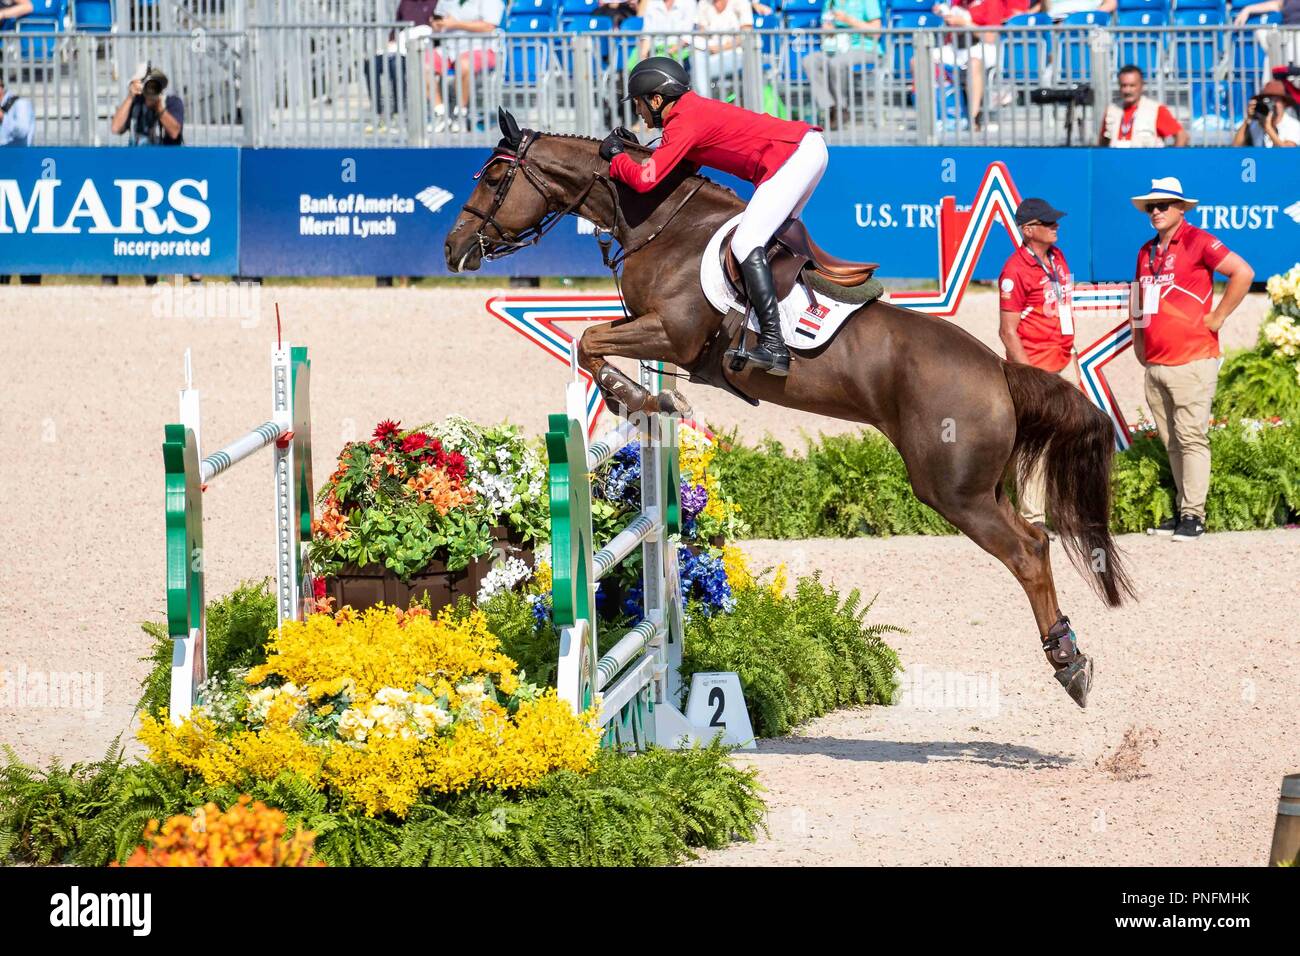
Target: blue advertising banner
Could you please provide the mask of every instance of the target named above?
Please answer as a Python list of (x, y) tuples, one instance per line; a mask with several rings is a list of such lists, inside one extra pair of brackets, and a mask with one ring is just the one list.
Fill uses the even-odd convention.
[(234, 274), (238, 267), (238, 149), (229, 148), (35, 148), (0, 149), (0, 272), (40, 274), (162, 274), (175, 273)]
[(1210, 232), (1231, 250), (1241, 255), (1253, 268), (1259, 281), (1289, 269), (1300, 260), (1300, 157), (1286, 148), (1159, 149), (1155, 150), (1093, 150), (1092, 201), (1097, 221), (1093, 237), (1093, 270), (1105, 278), (1133, 279), (1138, 248), (1155, 234), (1146, 215), (1135, 209), (1129, 197), (1148, 193), (1152, 178), (1170, 176), (1180, 178), (1185, 194), (1200, 201), (1186, 216), (1187, 221)]
[[(472, 178), (491, 152), (487, 148), (331, 150), (260, 149), (243, 151), (241, 211), (243, 226), (241, 265), (245, 275), (447, 275), (443, 247), (446, 235), (477, 182)], [(600, 275), (604, 272), (594, 238), (581, 235), (578, 219), (571, 218), (557, 226), (539, 245), (494, 263), (486, 263), (481, 272), (488, 275)]]

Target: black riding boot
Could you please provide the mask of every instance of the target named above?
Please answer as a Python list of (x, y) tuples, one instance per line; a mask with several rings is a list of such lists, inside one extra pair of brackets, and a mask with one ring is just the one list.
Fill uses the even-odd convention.
[(774, 281), (763, 248), (753, 250), (740, 264), (746, 295), (758, 318), (761, 330), (757, 347), (746, 354), (749, 361), (761, 370), (765, 370), (776, 376), (786, 376), (789, 370), (790, 356), (782, 336), (779, 307)]

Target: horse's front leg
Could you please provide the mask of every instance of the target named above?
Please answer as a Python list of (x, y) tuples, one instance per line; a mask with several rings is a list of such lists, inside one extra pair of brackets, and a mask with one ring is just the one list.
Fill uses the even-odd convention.
[(642, 386), (607, 361), (607, 355), (680, 364), (684, 360), (674, 354), (674, 347), (661, 317), (654, 312), (645, 315), (590, 327), (582, 335), (578, 344), (578, 361), (580, 366), (591, 374), (611, 410), (622, 408), (627, 415), (639, 413), (667, 413), (691, 417), (691, 408), (679, 391), (671, 389), (652, 395)]

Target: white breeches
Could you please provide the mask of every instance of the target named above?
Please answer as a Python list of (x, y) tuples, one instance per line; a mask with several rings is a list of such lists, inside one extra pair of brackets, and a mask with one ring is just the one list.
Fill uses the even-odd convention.
[(795, 152), (769, 179), (757, 186), (732, 239), (731, 248), (737, 259), (743, 261), (755, 248), (762, 249), (786, 219), (799, 217), (827, 168), (828, 152), (822, 133), (810, 129), (802, 138)]

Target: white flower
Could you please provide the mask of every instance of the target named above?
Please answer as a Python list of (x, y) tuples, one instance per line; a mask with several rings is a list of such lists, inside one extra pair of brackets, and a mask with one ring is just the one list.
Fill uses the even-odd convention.
[(484, 579), (477, 596), (477, 603), (482, 604), (497, 594), (511, 589), (531, 576), (532, 572), (524, 561), (516, 557), (509, 557), (502, 563), (491, 569)]
[(338, 726), (338, 734), (342, 739), (354, 741), (359, 743), (365, 741), (370, 730), (374, 725), (374, 720), (365, 715), (359, 708), (351, 707), (344, 711), (340, 718)]

